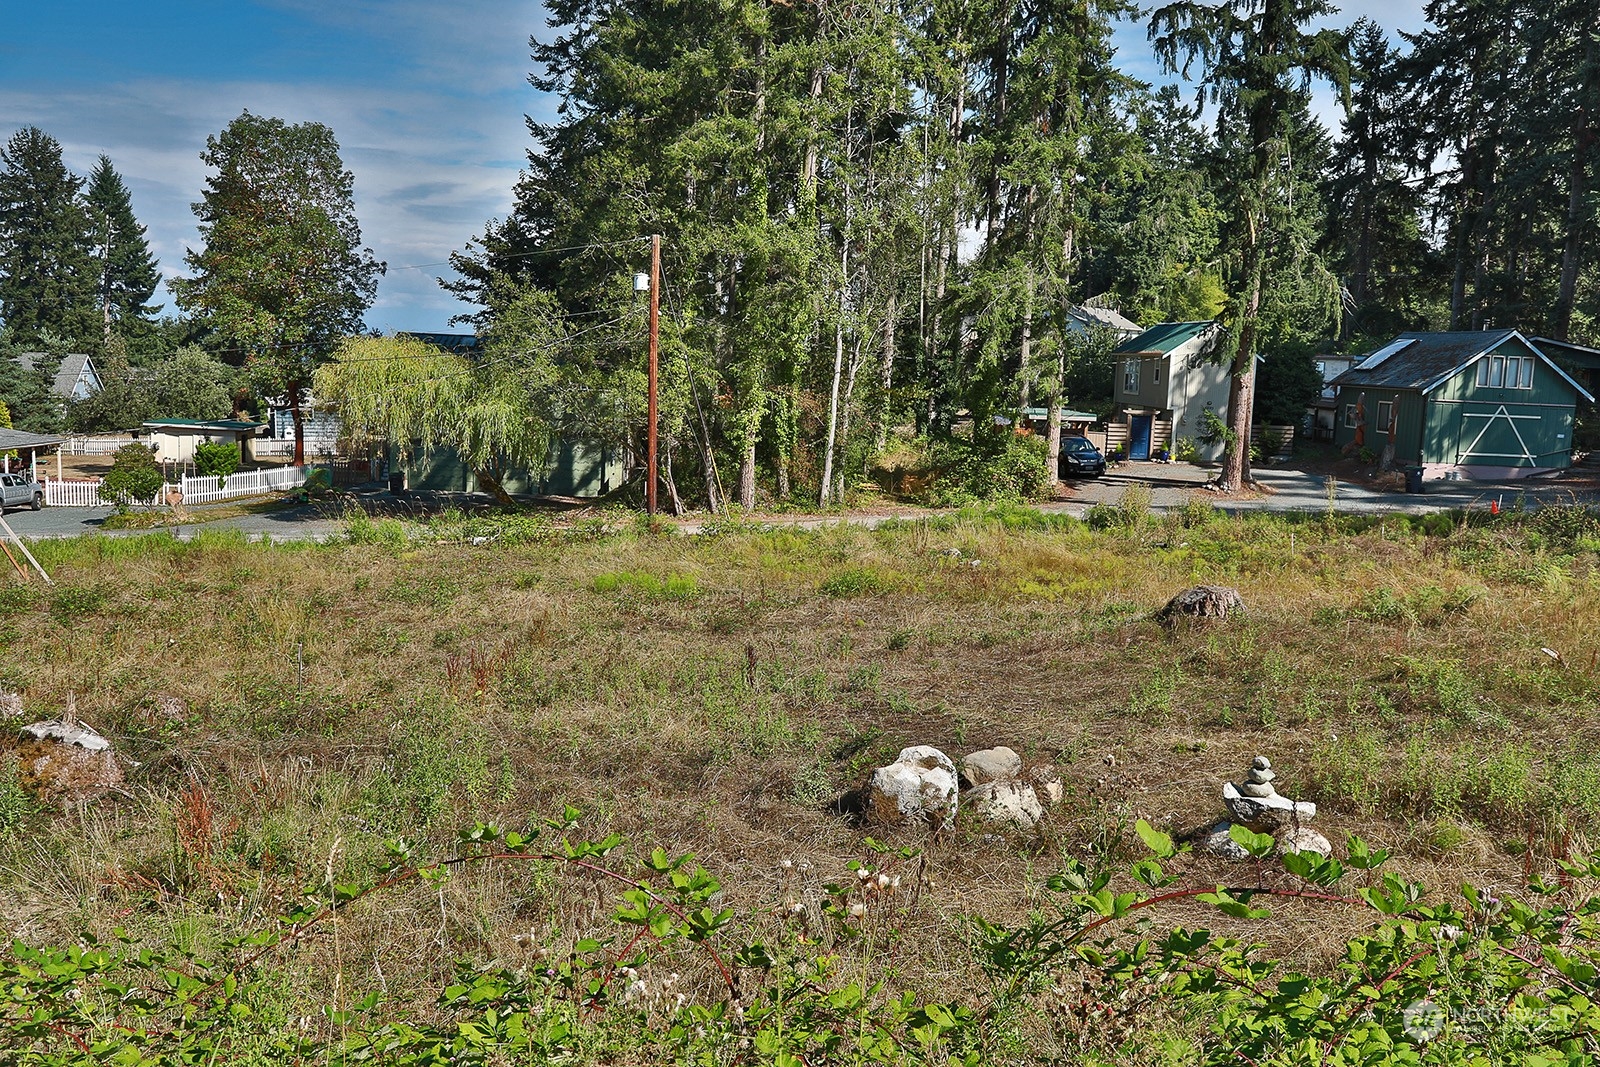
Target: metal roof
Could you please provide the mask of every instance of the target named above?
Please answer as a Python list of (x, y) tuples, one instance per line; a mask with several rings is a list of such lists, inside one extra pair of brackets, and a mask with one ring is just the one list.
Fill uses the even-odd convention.
[(1115, 349), (1114, 353), (1147, 355), (1158, 354), (1168, 354), (1211, 329), (1214, 322), (1197, 322), (1167, 323), (1155, 326), (1130, 339)]
[(1547, 354), (1556, 353), (1573, 365), (1589, 370), (1600, 370), (1600, 349), (1542, 337), (1532, 338), (1532, 343)]
[(1428, 393), (1482, 356), (1512, 339), (1518, 340), (1583, 396), (1593, 401), (1592, 396), (1536, 346), (1516, 330), (1404, 333), (1384, 348), (1390, 348), (1403, 341), (1411, 342), (1372, 368), (1364, 371), (1355, 366), (1335, 378), (1331, 384), (1347, 387), (1410, 389)]
[[(1099, 420), (1098, 414), (1074, 410), (1063, 407), (1059, 410), (1062, 423), (1087, 422), (1091, 423)], [(1047, 408), (1041, 407), (1030, 407), (1022, 410), (1022, 414), (1031, 420), (1044, 420), (1048, 418), (1049, 413)]]

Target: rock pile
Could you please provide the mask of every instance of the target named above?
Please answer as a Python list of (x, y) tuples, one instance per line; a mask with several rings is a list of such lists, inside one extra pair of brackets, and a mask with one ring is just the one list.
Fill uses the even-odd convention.
[(958, 776), (954, 763), (940, 750), (924, 745), (902, 750), (894, 763), (875, 770), (867, 786), (867, 811), (872, 820), (891, 825), (925, 825), (939, 830), (952, 827), (958, 809), (963, 807), (987, 821), (1022, 830), (1031, 829), (1044, 819), (1046, 810), (1060, 803), (1065, 791), (1054, 769), (1039, 767), (1025, 775), (1021, 756), (1004, 746), (973, 752), (962, 759)]
[(1292, 800), (1280, 795), (1273, 784), (1276, 774), (1266, 756), (1256, 756), (1243, 783), (1224, 783), (1222, 796), (1229, 818), (1204, 829), (1196, 839), (1196, 850), (1238, 860), (1248, 859), (1248, 853), (1230, 837), (1229, 830), (1233, 824), (1243, 825), (1254, 833), (1271, 835), (1276, 838), (1279, 852), (1305, 851), (1327, 856), (1332, 852), (1327, 838), (1305, 826), (1316, 817), (1315, 803)]

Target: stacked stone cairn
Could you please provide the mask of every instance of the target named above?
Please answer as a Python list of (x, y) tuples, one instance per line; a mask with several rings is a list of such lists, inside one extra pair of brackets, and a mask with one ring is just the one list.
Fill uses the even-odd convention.
[(1202, 830), (1196, 840), (1196, 850), (1235, 860), (1249, 859), (1249, 853), (1231, 838), (1229, 831), (1234, 824), (1243, 825), (1254, 833), (1271, 835), (1276, 839), (1278, 853), (1312, 852), (1325, 857), (1331, 854), (1331, 845), (1327, 838), (1306, 826), (1316, 817), (1315, 803), (1291, 800), (1279, 794), (1273, 784), (1276, 774), (1266, 756), (1256, 756), (1243, 783), (1225, 783), (1221, 793), (1229, 818)]

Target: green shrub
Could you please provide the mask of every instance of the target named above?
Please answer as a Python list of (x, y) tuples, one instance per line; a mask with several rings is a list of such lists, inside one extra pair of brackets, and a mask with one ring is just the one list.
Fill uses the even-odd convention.
[(227, 477), (239, 469), (241, 462), (240, 448), (237, 444), (221, 442), (207, 442), (196, 447), (194, 454), (195, 467), (200, 476), (218, 476), (220, 486), (224, 485)]
[(1030, 501), (1042, 498), (1048, 489), (1050, 469), (1046, 441), (1036, 435), (1022, 435), (1006, 432), (975, 439), (949, 438), (937, 443), (933, 450), (933, 463), (937, 476), (930, 495), (931, 503), (947, 505), (976, 500)]
[(112, 498), (119, 509), (125, 509), (134, 503), (147, 501), (159, 491), (164, 483), (164, 476), (151, 451), (142, 444), (131, 443), (122, 447), (115, 453), (112, 468), (102, 480), (101, 493)]

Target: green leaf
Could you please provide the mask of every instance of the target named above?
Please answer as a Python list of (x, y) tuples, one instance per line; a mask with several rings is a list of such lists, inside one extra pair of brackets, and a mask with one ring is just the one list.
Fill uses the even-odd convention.
[(1172, 838), (1168, 834), (1155, 830), (1145, 819), (1140, 819), (1136, 822), (1135, 830), (1147, 848), (1159, 858), (1169, 858), (1175, 853)]

